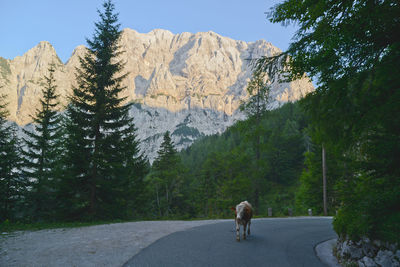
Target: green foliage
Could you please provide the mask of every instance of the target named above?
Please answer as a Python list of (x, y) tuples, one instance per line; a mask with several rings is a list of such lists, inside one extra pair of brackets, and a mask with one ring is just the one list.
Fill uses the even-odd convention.
[(322, 185), (321, 180), (322, 178), (321, 157), (316, 158), (316, 153), (310, 151), (305, 153), (305, 167), (302, 172), (300, 179), (300, 185), (297, 192), (296, 197), (296, 206), (301, 208), (304, 214), (308, 208), (312, 209), (314, 214), (321, 214), (323, 210), (322, 195)]
[(21, 214), (21, 210), (23, 209), (24, 195), (27, 183), (25, 178), (20, 171), (22, 162), (21, 159), (21, 147), (19, 139), (17, 137), (17, 131), (15, 125), (7, 122), (8, 111), (6, 110), (7, 103), (4, 102), (5, 96), (0, 94), (0, 221), (9, 220), (13, 220)]
[(247, 91), (250, 97), (247, 101), (242, 104), (240, 108), (250, 117), (254, 116), (257, 117), (266, 112), (269, 101), (269, 97), (270, 87), (264, 79), (265, 73), (261, 71), (257, 70), (252, 73), (252, 78), (246, 88)]
[(342, 179), (338, 185), (343, 203), (340, 209), (339, 213), (334, 222), (334, 227), (337, 232), (345, 236), (347, 235), (354, 239), (358, 239), (366, 235), (372, 238), (387, 240), (394, 243), (398, 241), (400, 237), (398, 221), (400, 215), (398, 203), (400, 196), (398, 189), (400, 185), (398, 177), (385, 177), (379, 178), (366, 174), (358, 174), (357, 176), (347, 179)]
[(164, 134), (163, 141), (155, 159), (152, 170), (147, 178), (150, 188), (150, 193), (154, 196), (153, 201), (159, 217), (165, 216), (168, 217), (172, 214), (176, 214), (179, 210), (179, 202), (182, 197), (182, 193), (181, 189), (184, 177), (184, 171), (170, 136), (168, 131)]
[[(334, 165), (334, 174), (339, 206), (339, 212), (334, 224), (339, 235), (347, 235), (354, 239), (364, 236), (398, 242), (400, 225), (398, 205), (400, 206), (399, 190), (400, 170), (398, 166), (400, 155), (400, 116), (400, 93), (398, 89), (400, 84), (400, 41), (396, 33), (400, 31), (400, 23), (398, 16), (400, 9), (399, 2), (394, 0), (382, 1), (343, 1), (329, 2), (321, 0), (306, 1), (287, 0), (271, 9), (270, 18), (271, 22), (284, 23), (292, 21), (298, 24), (299, 28), (288, 50), (272, 58), (263, 58), (257, 62), (257, 69), (268, 72), (269, 77), (274, 77), (279, 71), (273, 63), (290, 72), (284, 78), (291, 80), (301, 77), (306, 73), (312, 77), (316, 78), (319, 85), (315, 92), (307, 96), (303, 104), (318, 135), (314, 137), (314, 142), (326, 146)], [(301, 179), (311, 182), (312, 176), (309, 169)], [(305, 187), (300, 190), (307, 191)]]
[(199, 178), (199, 192), (198, 190), (200, 201), (199, 206), (202, 215), (207, 217), (226, 216), (232, 213), (229, 208), (240, 202), (244, 199), (248, 199), (251, 195), (251, 184), (249, 179), (246, 175), (246, 162), (250, 159), (246, 154), (242, 154), (235, 148), (234, 150), (227, 152), (212, 153), (203, 164), (202, 171)]
[(304, 215), (306, 214), (303, 210), (302, 206), (297, 206), (295, 199), (295, 194), (298, 187), (298, 182), (293, 182), (295, 183), (287, 185), (283, 185), (272, 183), (268, 183), (268, 193), (261, 195), (261, 205), (260, 209), (261, 211), (261, 215), (265, 217), (268, 216), (268, 208), (272, 208), (273, 216), (288, 216), (288, 209), (291, 208), (294, 215)]
[(171, 134), (173, 135), (177, 135), (190, 136), (196, 138), (201, 136), (200, 132), (195, 128), (187, 126), (188, 125), (182, 124), (181, 125), (177, 125), (177, 129)]
[[(304, 143), (303, 130), (307, 123), (298, 104), (288, 103), (279, 109), (260, 114), (260, 123), (258, 129), (254, 129), (254, 117), (237, 123), (222, 134), (202, 138), (197, 141), (189, 148), (181, 152), (182, 162), (189, 171), (191, 182), (189, 191), (193, 192), (189, 197), (196, 207), (196, 215), (208, 217), (229, 216), (233, 213), (229, 208), (246, 199), (254, 204), (255, 198), (255, 188), (258, 188), (259, 200), (259, 214), (267, 215), (267, 209), (272, 206), (275, 215), (287, 215), (287, 208), (295, 208), (294, 198), (299, 179), (303, 166), (303, 154), (305, 150)], [(259, 149), (260, 156), (259, 161), (255, 161), (256, 149), (254, 142), (254, 130), (260, 138)]]
[(247, 139), (250, 140), (249, 144), (254, 151), (254, 156), (253, 160), (255, 171), (255, 175), (253, 175), (251, 183), (253, 187), (253, 195), (252, 199), (254, 200), (253, 205), (255, 209), (255, 214), (259, 214), (259, 202), (260, 194), (259, 189), (261, 185), (260, 177), (261, 175), (261, 137), (262, 133), (261, 124), (261, 117), (267, 110), (269, 99), (270, 86), (265, 83), (264, 79), (265, 73), (261, 71), (257, 70), (253, 72), (252, 78), (246, 89), (250, 96), (248, 100), (240, 106), (241, 110), (245, 112), (253, 123), (246, 126), (249, 127), (250, 131), (246, 131)]
[(27, 200), (30, 206), (30, 214), (25, 214), (25, 216), (31, 216), (33, 220), (50, 220), (54, 215), (56, 199), (55, 194), (56, 190), (57, 172), (60, 159), (61, 132), (60, 127), (60, 117), (57, 113), (58, 97), (56, 94), (56, 88), (54, 74), (55, 70), (54, 65), (50, 65), (49, 69), (49, 75), (44, 77), (45, 81), (42, 90), (42, 96), (40, 102), (40, 108), (37, 108), (35, 116), (32, 116), (34, 124), (32, 130), (23, 130), (27, 137), (24, 141), (26, 149), (23, 150), (24, 160), (24, 166), (23, 170), (24, 176), (31, 180), (29, 194), (27, 194)]
[[(307, 209), (311, 208), (313, 210), (313, 214), (323, 214), (323, 209), (322, 166), (322, 145), (320, 142), (320, 133), (310, 126), (306, 130), (306, 136), (315, 142), (307, 144), (307, 151), (305, 155), (304, 167), (300, 179), (300, 184), (296, 194), (296, 207), (300, 209), (301, 213), (306, 213)], [(341, 176), (345, 171), (344, 169), (345, 165), (343, 157), (335, 151), (334, 147), (325, 144), (326, 155), (327, 179), (327, 214), (334, 215), (338, 208), (339, 204), (337, 188), (335, 187), (336, 183), (340, 180)]]
[(110, 0), (103, 3), (104, 11), (99, 13), (100, 21), (95, 23), (96, 29), (92, 39), (87, 39), (89, 48), (84, 57), (80, 59), (80, 67), (77, 71), (77, 87), (73, 88), (73, 93), (66, 113), (67, 117), (65, 123), (66, 131), (64, 165), (62, 181), (60, 185), (60, 199), (62, 199), (60, 216), (64, 219), (78, 220), (120, 219), (138, 215), (138, 209), (133, 210), (133, 203), (142, 198), (141, 194), (144, 189), (144, 178), (146, 171), (146, 161), (139, 151), (133, 119), (129, 117), (129, 111), (131, 104), (123, 105), (127, 98), (122, 98), (118, 95), (125, 89), (121, 84), (127, 74), (121, 74), (123, 67), (123, 62), (116, 59), (123, 53), (119, 49), (118, 42), (121, 33), (118, 21), (118, 15), (114, 13), (114, 5)]

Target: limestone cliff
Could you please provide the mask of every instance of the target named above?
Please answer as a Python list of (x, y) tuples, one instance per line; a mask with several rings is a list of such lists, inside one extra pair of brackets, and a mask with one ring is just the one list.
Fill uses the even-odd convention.
[[(264, 40), (248, 43), (221, 36), (213, 32), (188, 33), (174, 34), (166, 30), (157, 29), (145, 34), (139, 33), (130, 29), (125, 29), (122, 34), (120, 44), (125, 53), (120, 57), (126, 62), (125, 71), (130, 73), (125, 81), (126, 89), (122, 96), (127, 96), (129, 101), (135, 101), (149, 107), (164, 108), (173, 112), (195, 108), (206, 109), (222, 112), (231, 116), (239, 106), (241, 100), (247, 98), (245, 88), (251, 74), (251, 70), (249, 66), (249, 59), (256, 58), (264, 55), (271, 56), (281, 51)], [(78, 46), (68, 61), (64, 65), (60, 60), (51, 44), (43, 41), (23, 55), (10, 60), (0, 58), (0, 80), (1, 92), (8, 96), (10, 115), (10, 119), (22, 125), (30, 122), (39, 101), (43, 76), (47, 74), (48, 66), (52, 63), (56, 65), (56, 71), (55, 75), (62, 104), (66, 104), (66, 97), (70, 92), (75, 79), (75, 68), (79, 67), (79, 57), (85, 53), (85, 46)], [(272, 89), (272, 94), (275, 100), (282, 102), (297, 100), (313, 89), (312, 84), (305, 79), (288, 84), (279, 85), (275, 84)]]

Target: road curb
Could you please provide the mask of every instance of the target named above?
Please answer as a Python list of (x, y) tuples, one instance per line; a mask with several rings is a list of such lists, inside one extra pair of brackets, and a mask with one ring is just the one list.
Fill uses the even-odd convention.
[(336, 258), (333, 254), (333, 248), (335, 245), (337, 240), (335, 237), (334, 239), (330, 239), (322, 242), (316, 245), (314, 249), (317, 256), (322, 262), (328, 266), (333, 267), (341, 267)]

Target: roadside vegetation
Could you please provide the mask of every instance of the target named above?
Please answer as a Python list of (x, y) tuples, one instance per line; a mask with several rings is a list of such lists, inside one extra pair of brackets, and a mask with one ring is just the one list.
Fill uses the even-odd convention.
[[(333, 188), (337, 195), (338, 213), (334, 220), (334, 228), (340, 237), (355, 240), (365, 237), (396, 243), (400, 241), (400, 152), (400, 93), (399, 89), (400, 81), (400, 40), (396, 34), (400, 29), (398, 17), (400, 6), (395, 0), (380, 1), (359, 0), (355, 1), (305, 1), (287, 0), (272, 9), (269, 14), (270, 21), (276, 23), (296, 23), (299, 27), (288, 50), (272, 58), (263, 58), (258, 60), (256, 70), (266, 71), (273, 78), (279, 71), (272, 66), (280, 65), (291, 71), (284, 79), (293, 80), (307, 73), (318, 85), (315, 92), (307, 96), (303, 102), (303, 106), (310, 120), (311, 136), (314, 142), (322, 144), (328, 156), (327, 162), (331, 162), (334, 166), (329, 169), (332, 177), (336, 177)], [(309, 179), (308, 174), (317, 173), (310, 167), (301, 179)], [(319, 157), (308, 154), (308, 163), (315, 162)]]

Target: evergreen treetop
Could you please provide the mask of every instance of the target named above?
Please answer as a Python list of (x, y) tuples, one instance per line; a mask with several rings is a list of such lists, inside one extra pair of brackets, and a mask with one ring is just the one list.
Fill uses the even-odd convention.
[(55, 76), (54, 78), (55, 67), (52, 63), (48, 70), (49, 74), (44, 77), (44, 82), (42, 90), (42, 96), (40, 100), (40, 107), (36, 109), (36, 113), (33, 117), (33, 130), (22, 129), (26, 136), (23, 140), (27, 147), (23, 150), (24, 160), (24, 175), (31, 180), (31, 188), (28, 199), (32, 208), (32, 216), (38, 219), (49, 219), (54, 209), (54, 198), (56, 174), (56, 166), (59, 162), (60, 158), (59, 151), (61, 143), (61, 138), (60, 115), (58, 115), (58, 96), (56, 92)]
[(163, 139), (163, 141), (157, 153), (157, 156), (153, 164), (157, 170), (164, 170), (169, 169), (175, 165), (177, 160), (177, 152), (175, 148), (171, 139), (169, 131), (168, 131), (164, 134)]

